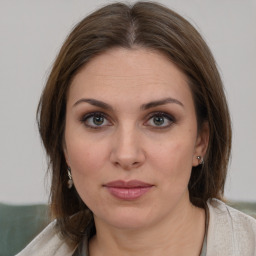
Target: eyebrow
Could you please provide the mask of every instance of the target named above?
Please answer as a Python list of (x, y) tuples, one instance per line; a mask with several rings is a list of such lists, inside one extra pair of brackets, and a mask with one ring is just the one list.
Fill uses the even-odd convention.
[(100, 107), (100, 108), (108, 110), (113, 110), (113, 108), (108, 104), (104, 102), (94, 99), (89, 99), (83, 98), (79, 100), (72, 106), (74, 107), (81, 103), (88, 103), (94, 106)]
[(173, 98), (166, 98), (164, 99), (158, 100), (150, 102), (146, 104), (144, 104), (139, 108), (142, 110), (146, 110), (150, 108), (152, 108), (163, 105), (170, 103), (178, 104), (179, 105), (183, 107), (185, 106), (178, 100)]
[[(183, 107), (185, 106), (179, 100), (172, 98), (167, 98), (163, 99), (154, 101), (141, 105), (140, 109), (142, 110), (146, 110), (152, 108), (170, 103), (178, 104), (179, 105)], [(113, 107), (110, 105), (104, 102), (94, 99), (89, 99), (83, 98), (79, 100), (72, 106), (74, 107), (81, 103), (88, 103), (94, 106), (100, 107), (100, 108), (113, 111)]]

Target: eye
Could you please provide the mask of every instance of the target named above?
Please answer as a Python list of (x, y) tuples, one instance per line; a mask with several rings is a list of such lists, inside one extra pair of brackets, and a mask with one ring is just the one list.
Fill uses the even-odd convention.
[(95, 112), (87, 114), (86, 115), (82, 117), (81, 122), (85, 124), (87, 127), (95, 129), (101, 128), (106, 126), (110, 126), (111, 124), (111, 123), (107, 118), (105, 114), (100, 112)]
[(158, 113), (152, 113), (150, 116), (150, 117), (146, 123), (147, 126), (150, 126), (158, 128), (166, 128), (173, 124), (175, 120), (174, 119), (172, 116), (166, 113), (160, 112), (156, 112)]

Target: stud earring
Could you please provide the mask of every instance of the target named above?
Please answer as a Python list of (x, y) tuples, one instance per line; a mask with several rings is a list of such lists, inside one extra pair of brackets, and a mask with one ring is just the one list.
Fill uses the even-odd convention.
[(199, 156), (197, 156), (198, 162), (199, 160), (199, 165), (203, 165), (204, 164), (204, 160), (203, 157)]
[(69, 189), (71, 189), (73, 185), (73, 182), (71, 173), (71, 169), (69, 166), (67, 169), (67, 174), (69, 179), (67, 183), (68, 190)]

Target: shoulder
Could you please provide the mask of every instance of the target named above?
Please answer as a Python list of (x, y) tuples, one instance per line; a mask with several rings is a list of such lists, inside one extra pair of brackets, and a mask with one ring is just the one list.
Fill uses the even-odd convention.
[(56, 221), (53, 221), (29, 244), (28, 243), (27, 247), (18, 254), (15, 256), (42, 256), (46, 255), (57, 256), (71, 256), (74, 250), (71, 249), (63, 239), (61, 239), (56, 229)]
[(253, 218), (233, 208), (228, 206), (224, 203), (219, 200), (215, 199), (210, 199), (207, 203), (209, 210), (209, 227), (207, 237), (207, 255), (233, 255), (231, 256), (240, 255), (249, 256), (256, 255), (256, 220)]

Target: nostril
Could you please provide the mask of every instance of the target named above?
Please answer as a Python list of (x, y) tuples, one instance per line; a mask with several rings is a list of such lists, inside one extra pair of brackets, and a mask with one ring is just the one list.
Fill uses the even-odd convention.
[(119, 167), (125, 170), (129, 170), (141, 166), (141, 164), (143, 164), (146, 158), (145, 156), (145, 152), (139, 148), (135, 148), (124, 147), (124, 144), (122, 147), (119, 145), (120, 147), (112, 149), (109, 157), (110, 161), (115, 167)]
[(116, 166), (119, 166), (119, 163), (118, 162), (114, 162), (115, 167)]
[(135, 162), (126, 163), (122, 162), (115, 161), (114, 164), (116, 167), (120, 167), (126, 170), (130, 170), (139, 166), (140, 164), (141, 163), (137, 161)]

